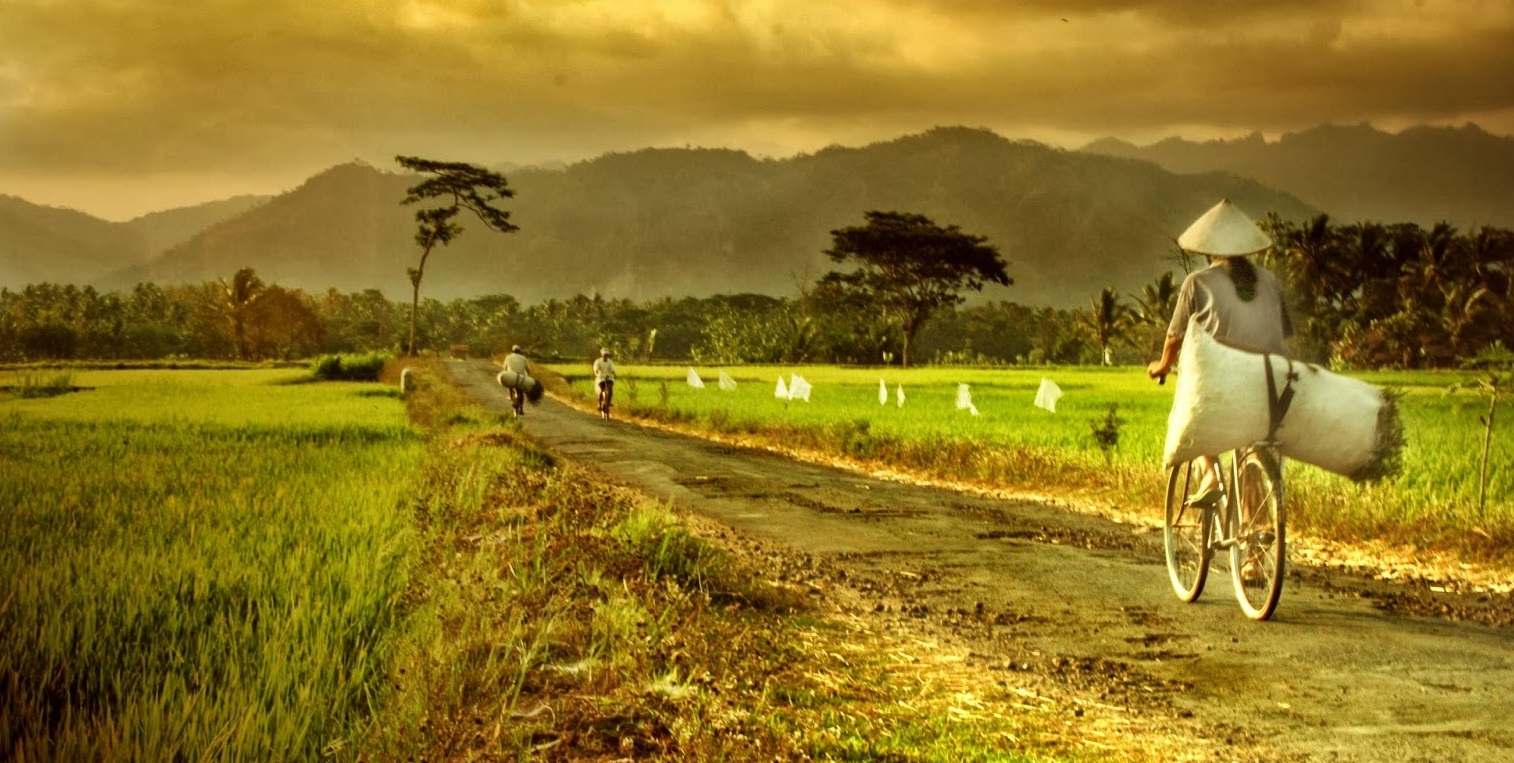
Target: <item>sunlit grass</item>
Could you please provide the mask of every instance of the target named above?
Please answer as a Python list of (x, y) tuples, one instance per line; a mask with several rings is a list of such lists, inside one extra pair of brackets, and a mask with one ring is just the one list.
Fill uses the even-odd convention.
[(346, 382), (309, 383), (309, 369), (223, 370), (178, 370), (74, 371), (73, 384), (88, 391), (48, 400), (5, 400), (0, 411), (23, 413), (54, 420), (216, 424), (225, 426), (270, 425), (287, 428), (307, 425), (323, 428), (354, 426), (364, 429), (404, 428), (405, 424), (392, 390), (368, 383)]
[[(1090, 420), (1103, 417), (1110, 403), (1117, 403), (1130, 431), (1165, 428), (1167, 399), (1152, 384), (1124, 369), (1050, 369), (1035, 372), (979, 369), (857, 369), (815, 366), (793, 368), (745, 367), (724, 369), (739, 383), (736, 390), (728, 392), (716, 388), (718, 368), (698, 368), (707, 388), (697, 390), (686, 383), (687, 367), (637, 366), (623, 368), (616, 392), (618, 402), (643, 408), (659, 405), (659, 384), (667, 383), (670, 407), (701, 415), (719, 409), (734, 421), (780, 422), (797, 426), (822, 426), (839, 421), (868, 421), (873, 432), (917, 440), (949, 436), (984, 443), (1013, 444), (1098, 452), (1088, 433)], [(782, 401), (773, 396), (780, 373), (786, 382), (795, 370), (815, 386), (810, 401)], [(1121, 438), (1120, 450), (1133, 462), (1160, 458), (1161, 441)], [(1064, 393), (1054, 414), (1033, 405), (1042, 377), (1055, 381)], [(980, 416), (956, 408), (957, 384), (966, 383)], [(588, 385), (580, 368), (554, 367), (586, 392)], [(886, 402), (879, 404), (879, 380), (887, 385)], [(902, 384), (906, 399), (903, 407), (897, 406), (897, 390)]]
[(384, 684), (384, 635), (394, 625), (408, 577), (409, 527), (403, 503), (423, 446), (398, 401), (375, 385), (291, 385), (304, 371), (125, 371), (77, 373), (82, 391), (45, 399), (1, 400), (0, 551), (0, 674), (7, 683), (0, 721), (8, 752), (27, 760), (252, 758), (310, 759), (343, 746)]

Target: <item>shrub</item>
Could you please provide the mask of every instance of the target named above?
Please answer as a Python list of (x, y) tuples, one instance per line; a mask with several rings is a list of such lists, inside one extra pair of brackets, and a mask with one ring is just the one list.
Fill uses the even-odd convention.
[(1107, 463), (1112, 459), (1114, 450), (1118, 447), (1120, 436), (1120, 427), (1124, 423), (1124, 419), (1118, 416), (1118, 404), (1112, 402), (1108, 407), (1106, 414), (1102, 420), (1096, 419), (1090, 421), (1091, 435), (1102, 452)]
[(311, 364), (313, 378), (318, 380), (331, 381), (378, 381), (380, 374), (387, 363), (392, 359), (390, 354), (375, 352), (366, 354), (342, 354), (324, 355), (317, 358)]
[(18, 397), (27, 398), (53, 397), (74, 391), (74, 376), (71, 371), (63, 370), (48, 375), (40, 371), (18, 373), (13, 390)]

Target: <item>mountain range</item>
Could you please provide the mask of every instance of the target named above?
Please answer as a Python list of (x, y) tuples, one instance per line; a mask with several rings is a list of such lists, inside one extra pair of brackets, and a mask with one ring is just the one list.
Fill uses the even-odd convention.
[(95, 284), (128, 265), (144, 265), (171, 247), (186, 241), (205, 229), (263, 204), (269, 197), (250, 195), (148, 214), (126, 222), (108, 222), (78, 211), (36, 205), (14, 196), (0, 195), (0, 287), (14, 288), (36, 282)]
[[(971, 128), (947, 127), (860, 147), (832, 147), (786, 159), (764, 159), (725, 149), (652, 149), (607, 155), (563, 167), (509, 169), (515, 197), (503, 203), (520, 231), (502, 236), (464, 218), (465, 234), (432, 255), (422, 293), (439, 299), (505, 292), (525, 302), (582, 293), (639, 299), (740, 292), (792, 294), (833, 267), (823, 254), (833, 229), (863, 224), (863, 212), (875, 209), (913, 212), (988, 238), (1007, 259), (1014, 286), (992, 288), (986, 295), (1031, 304), (1078, 306), (1106, 285), (1129, 293), (1173, 266), (1174, 237), (1216, 200), (1228, 197), (1255, 217), (1270, 212), (1297, 221), (1326, 210), (1339, 220), (1349, 214), (1316, 199), (1344, 172), (1320, 163), (1312, 183), (1266, 185), (1229, 167), (1163, 166), (1156, 158), (1134, 155), (1157, 149), (1183, 155), (1171, 141), (1145, 148), (1105, 140), (1073, 152)], [(44, 280), (122, 289), (140, 282), (195, 283), (229, 276), (241, 267), (253, 267), (265, 281), (309, 291), (379, 289), (394, 298), (409, 297), (405, 269), (416, 261), (414, 209), (398, 203), (415, 179), (358, 162), (330, 168), (278, 197), (242, 197), (116, 223), (0, 196), (0, 288)], [(1514, 142), (1477, 132), (1489, 168)], [(1411, 209), (1414, 190), (1377, 189), (1384, 203)], [(1466, 185), (1494, 190), (1514, 176), (1507, 172)], [(1332, 127), (1313, 137), (1379, 140)], [(1413, 139), (1464, 136), (1464, 130), (1415, 134)], [(1189, 144), (1223, 157), (1223, 144)], [(1289, 138), (1258, 150), (1304, 145)]]
[(1469, 231), (1483, 225), (1514, 228), (1514, 140), (1489, 134), (1472, 123), (1457, 128), (1421, 126), (1390, 134), (1366, 125), (1324, 125), (1267, 141), (1258, 132), (1241, 139), (1200, 142), (1171, 138), (1143, 147), (1115, 139), (1102, 139), (1082, 148), (1083, 152), (1151, 161), (1175, 173), (1227, 172), (1254, 179), (1268, 186), (1289, 191), (1330, 214), (1335, 222), (1413, 222), (1425, 227), (1444, 221)]

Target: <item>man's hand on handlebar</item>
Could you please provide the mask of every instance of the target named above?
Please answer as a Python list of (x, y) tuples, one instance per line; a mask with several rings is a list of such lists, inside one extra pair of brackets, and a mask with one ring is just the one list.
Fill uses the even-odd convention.
[(1148, 376), (1158, 380), (1160, 384), (1165, 384), (1165, 379), (1170, 370), (1170, 366), (1162, 363), (1159, 359), (1158, 361), (1152, 361), (1148, 366)]

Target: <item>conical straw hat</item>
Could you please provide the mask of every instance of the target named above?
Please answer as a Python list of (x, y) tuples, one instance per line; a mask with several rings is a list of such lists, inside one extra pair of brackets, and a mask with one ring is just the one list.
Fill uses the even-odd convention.
[(1178, 245), (1185, 250), (1201, 254), (1230, 257), (1247, 255), (1267, 249), (1272, 245), (1271, 239), (1257, 227), (1253, 221), (1227, 199), (1223, 199), (1194, 222), (1178, 237)]

